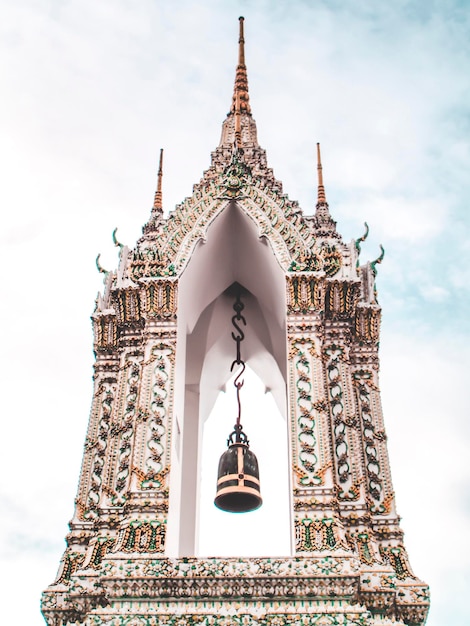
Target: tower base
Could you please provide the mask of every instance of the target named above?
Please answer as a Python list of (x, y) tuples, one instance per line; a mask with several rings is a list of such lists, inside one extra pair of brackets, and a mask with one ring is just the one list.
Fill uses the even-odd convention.
[(366, 565), (350, 553), (282, 558), (193, 558), (171, 559), (140, 555), (136, 558), (122, 552), (108, 555), (100, 563), (77, 570), (47, 589), (43, 597), (43, 614), (49, 626), (80, 624), (84, 626), (272, 626), (309, 625), (408, 626), (424, 624), (428, 610), (427, 585), (414, 578), (399, 580), (392, 569), (382, 564)]

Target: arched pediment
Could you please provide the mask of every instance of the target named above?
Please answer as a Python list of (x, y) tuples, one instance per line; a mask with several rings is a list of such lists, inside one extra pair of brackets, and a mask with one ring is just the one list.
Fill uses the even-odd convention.
[[(293, 266), (303, 268), (305, 261), (314, 255), (316, 243), (313, 230), (296, 202), (290, 201), (282, 191), (280, 184), (273, 184), (262, 176), (252, 176), (250, 168), (235, 154), (230, 164), (220, 173), (209, 170), (200, 184), (195, 187), (193, 195), (188, 198), (171, 213), (167, 219), (162, 219), (152, 236), (145, 236), (140, 240), (131, 260), (129, 278), (136, 280), (167, 275), (178, 276), (182, 274), (198, 243), (206, 240), (208, 230), (218, 216), (235, 203), (255, 224), (259, 237), (264, 237), (269, 243), (280, 267), (288, 272)], [(322, 268), (315, 266), (313, 270)]]

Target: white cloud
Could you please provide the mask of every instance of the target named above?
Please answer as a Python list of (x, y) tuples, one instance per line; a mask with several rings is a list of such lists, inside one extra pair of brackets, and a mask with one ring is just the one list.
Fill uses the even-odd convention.
[(448, 290), (441, 286), (433, 284), (428, 284), (420, 287), (420, 291), (423, 296), (426, 300), (437, 302), (442, 302), (448, 299), (450, 295)]
[(467, 535), (470, 518), (470, 511), (462, 496), (468, 489), (470, 471), (467, 460), (469, 427), (465, 407), (466, 382), (470, 368), (469, 355), (459, 339), (430, 338), (393, 333), (389, 334), (386, 326), (381, 345), (381, 385), (391, 465), (399, 512), (403, 517), (402, 525), (405, 531), (405, 540), (415, 572), (430, 584), (433, 602), (429, 625), (441, 624), (447, 611), (447, 620), (452, 614), (452, 624), (465, 624), (463, 605), (450, 603), (451, 590), (469, 575), (470, 549), (461, 542), (457, 551), (454, 546), (454, 538)]
[(369, 220), (378, 232), (377, 236), (391, 240), (399, 240), (403, 242), (411, 242), (419, 244), (423, 240), (431, 239), (442, 233), (446, 224), (448, 216), (448, 207), (444, 204), (431, 197), (415, 199), (410, 198), (403, 194), (392, 197), (386, 197), (375, 195), (369, 195), (362, 198), (359, 203), (362, 212), (371, 216)]

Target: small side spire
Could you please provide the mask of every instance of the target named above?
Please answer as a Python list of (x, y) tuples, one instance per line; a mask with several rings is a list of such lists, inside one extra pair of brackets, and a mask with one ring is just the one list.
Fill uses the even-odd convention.
[(162, 183), (163, 169), (162, 171), (163, 163), (163, 148), (161, 148), (160, 151), (159, 164), (158, 175), (157, 188), (155, 194), (154, 200), (153, 209), (152, 213), (157, 213), (157, 212), (161, 214), (163, 212), (162, 201)]
[(313, 223), (318, 236), (327, 237), (332, 237), (338, 240), (340, 237), (336, 231), (336, 223), (332, 218), (329, 211), (329, 206), (327, 202), (326, 197), (323, 179), (322, 165), (321, 160), (320, 143), (317, 143), (317, 165), (318, 187), (316, 210)]
[(147, 236), (153, 237), (164, 220), (163, 217), (162, 189), (163, 167), (163, 147), (160, 151), (158, 173), (157, 186), (154, 198), (153, 206), (151, 210), (149, 221), (144, 225), (142, 230), (144, 237)]
[(251, 115), (251, 108), (249, 102), (247, 71), (245, 63), (245, 51), (244, 46), (245, 42), (244, 35), (244, 17), (239, 17), (239, 46), (238, 63), (236, 71), (234, 90), (230, 114), (235, 114), (238, 108), (240, 114), (246, 113)]
[(326, 199), (325, 191), (323, 181), (322, 167), (321, 158), (320, 147), (320, 143), (317, 143), (317, 161), (318, 183), (318, 187), (317, 206), (321, 204), (327, 204)]

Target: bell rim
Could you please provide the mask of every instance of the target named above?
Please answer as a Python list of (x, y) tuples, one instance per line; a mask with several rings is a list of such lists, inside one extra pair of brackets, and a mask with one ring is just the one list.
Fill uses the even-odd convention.
[[(221, 497), (228, 495), (230, 491), (235, 490), (239, 493), (238, 489), (231, 487), (217, 493), (217, 495), (214, 501), (214, 505), (220, 510), (225, 512), (234, 513), (245, 513), (252, 512), (260, 508), (263, 504), (263, 500), (259, 492), (254, 489), (250, 489), (248, 495), (252, 496), (256, 506), (252, 506), (240, 510), (236, 510), (232, 508), (225, 508), (220, 505), (220, 501)], [(245, 489), (245, 493), (247, 493), (249, 489)]]

